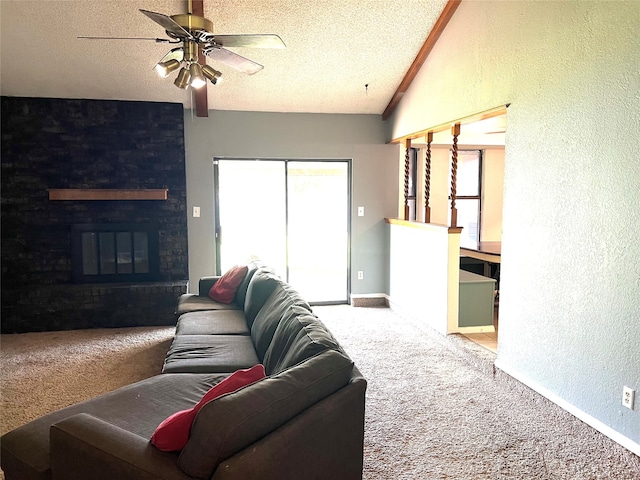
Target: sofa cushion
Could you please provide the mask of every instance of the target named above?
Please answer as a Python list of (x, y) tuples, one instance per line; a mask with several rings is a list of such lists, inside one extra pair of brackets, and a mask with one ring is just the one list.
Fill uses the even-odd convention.
[(214, 310), (212, 311), (203, 311), (189, 312), (184, 314), (179, 317), (176, 327), (175, 335), (217, 335), (221, 334), (228, 335), (248, 335), (249, 331), (244, 316), (244, 312), (240, 310)]
[(162, 451), (178, 451), (182, 449), (188, 440), (192, 423), (198, 411), (207, 403), (225, 394), (234, 392), (240, 388), (255, 382), (265, 377), (264, 365), (259, 364), (249, 369), (239, 370), (235, 372), (213, 387), (200, 399), (196, 405), (191, 408), (179, 411), (173, 414), (161, 422), (154, 432), (151, 437), (151, 443)]
[(199, 279), (198, 284), (198, 294), (204, 297), (208, 297), (208, 293), (213, 286), (221, 277), (221, 275), (211, 275), (209, 276), (204, 276)]
[(240, 369), (249, 368), (260, 363), (257, 356), (250, 336), (238, 335), (180, 335), (175, 337), (166, 356), (162, 373), (229, 373)]
[(301, 362), (305, 359), (315, 355), (328, 349), (340, 350), (338, 343), (320, 320), (303, 308), (296, 306), (291, 308), (290, 314), (286, 316), (279, 322), (272, 339), (264, 356), (264, 363), (267, 374), (272, 375)]
[(248, 270), (245, 276), (239, 286), (236, 293), (235, 302), (241, 309), (244, 309), (246, 300), (247, 290), (250, 282), (254, 274), (258, 271), (259, 267), (257, 263), (252, 262), (247, 265)]
[(251, 326), (251, 334), (258, 357), (262, 360), (273, 337), (275, 330), (283, 317), (294, 314), (290, 308), (295, 306), (309, 313), (311, 312), (311, 308), (305, 300), (288, 284), (281, 282), (266, 301), (256, 316)]
[(240, 310), (239, 306), (235, 304), (226, 304), (214, 301), (206, 295), (202, 296), (195, 294), (183, 294), (178, 299), (177, 308), (176, 306), (175, 314), (179, 316), (185, 313), (196, 311), (221, 310)]
[(265, 379), (208, 403), (199, 411), (193, 424), (190, 438), (178, 458), (178, 466), (189, 476), (200, 479), (208, 479), (219, 464), (225, 459), (273, 431), (312, 405), (346, 385), (351, 377), (353, 365), (350, 359), (335, 351), (326, 351), (276, 375)]
[(276, 287), (282, 282), (278, 276), (271, 272), (263, 269), (260, 269), (254, 274), (249, 283), (246, 296), (244, 309), (246, 322), (250, 329), (257, 314)]
[[(3, 435), (0, 440), (2, 464), (5, 473), (9, 479), (40, 480), (51, 479), (49, 430), (51, 425), (79, 413), (86, 413), (145, 438), (149, 438), (160, 421), (175, 411), (188, 408), (198, 401), (211, 387), (224, 379), (228, 375), (216, 374), (169, 374), (156, 376), (118, 389), (100, 396), (45, 415)], [(143, 399), (162, 399), (162, 401), (147, 401)]]
[(238, 288), (240, 284), (245, 277), (248, 271), (248, 267), (245, 265), (236, 265), (227, 271), (211, 288), (208, 294), (211, 299), (222, 303), (229, 304), (233, 302)]

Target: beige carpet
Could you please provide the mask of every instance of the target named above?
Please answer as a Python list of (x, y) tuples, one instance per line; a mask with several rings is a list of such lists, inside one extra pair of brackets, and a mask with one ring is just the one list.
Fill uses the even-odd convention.
[(171, 327), (145, 327), (141, 328), (100, 329), (1, 335), (0, 340), (0, 370), (1, 401), (0, 434), (4, 433), (44, 414), (160, 373), (164, 356), (168, 349), (175, 329)]
[[(314, 308), (352, 357), (369, 382), (367, 399), (364, 478), (368, 480), (397, 479), (640, 479), (640, 459), (628, 451), (517, 382), (494, 377), (481, 351), (471, 354), (456, 350), (455, 341), (448, 343), (418, 329), (411, 323), (385, 308), (354, 308), (347, 305)], [(45, 413), (159, 373), (173, 330), (165, 327), (151, 327), (3, 335), (0, 339), (2, 411), (0, 432), (5, 432)]]

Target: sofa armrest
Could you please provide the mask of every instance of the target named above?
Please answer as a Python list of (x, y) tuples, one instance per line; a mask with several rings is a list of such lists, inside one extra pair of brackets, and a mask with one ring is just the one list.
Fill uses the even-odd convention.
[(85, 413), (81, 413), (70, 417), (51, 426), (50, 435), (51, 466), (53, 479), (78, 480), (90, 479), (96, 480), (129, 479), (144, 480), (185, 480), (190, 479), (176, 466), (177, 454), (161, 452), (150, 444), (149, 440), (132, 433)]
[(199, 282), (199, 286), (198, 295), (201, 296), (208, 296), (209, 292), (211, 288), (221, 276), (206, 276), (200, 278)]
[(363, 466), (365, 395), (367, 383), (363, 377), (356, 377), (346, 386), (312, 406), (263, 438), (223, 461), (215, 470), (212, 480), (242, 480), (250, 478), (258, 478), (262, 480), (296, 480), (314, 478), (338, 480), (362, 480)]

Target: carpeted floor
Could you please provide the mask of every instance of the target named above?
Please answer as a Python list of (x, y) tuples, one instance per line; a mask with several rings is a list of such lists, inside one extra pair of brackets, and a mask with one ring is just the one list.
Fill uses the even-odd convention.
[[(348, 306), (328, 306), (314, 308), (353, 359), (369, 382), (367, 400), (364, 479), (640, 479), (640, 458), (514, 380), (508, 381), (493, 376), (491, 368), (485, 368), (490, 360), (481, 350), (457, 350), (456, 341), (446, 343), (385, 308), (355, 308)], [(0, 433), (5, 432), (45, 413), (159, 373), (174, 329), (163, 327), (36, 333), (1, 336), (1, 363), (2, 409)]]
[(170, 345), (175, 327), (145, 327), (137, 328), (77, 330), (5, 335), (0, 336), (0, 375), (1, 399), (0, 434), (4, 433), (44, 414), (160, 373), (164, 357)]

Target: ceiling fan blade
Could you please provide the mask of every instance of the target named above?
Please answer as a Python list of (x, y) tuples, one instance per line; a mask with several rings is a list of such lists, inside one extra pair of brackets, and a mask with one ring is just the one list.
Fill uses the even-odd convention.
[(164, 28), (168, 32), (179, 38), (186, 38), (193, 39), (192, 35), (170, 17), (166, 15), (141, 9), (140, 8), (140, 12), (141, 12)]
[(211, 48), (203, 50), (205, 54), (214, 60), (222, 62), (240, 71), (249, 75), (255, 74), (264, 68), (264, 66), (230, 51), (223, 48)]
[(263, 48), (267, 48), (284, 49), (286, 46), (280, 37), (275, 34), (243, 34), (239, 35), (214, 35), (213, 40), (215, 43), (224, 47), (240, 47)]
[(111, 37), (89, 36), (80, 36), (76, 37), (79, 39), (102, 40), (139, 40), (154, 41), (157, 43), (170, 43), (169, 39), (156, 38), (142, 37)]

